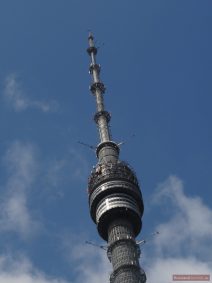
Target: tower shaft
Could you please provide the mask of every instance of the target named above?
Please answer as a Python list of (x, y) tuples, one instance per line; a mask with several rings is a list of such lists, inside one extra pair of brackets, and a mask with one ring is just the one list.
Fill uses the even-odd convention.
[(93, 80), (90, 90), (94, 95), (96, 99), (97, 111), (94, 118), (99, 130), (100, 140), (96, 151), (98, 162), (90, 176), (88, 186), (90, 213), (93, 220), (96, 223), (99, 234), (108, 244), (107, 254), (110, 261), (112, 263), (113, 271), (110, 277), (110, 283), (146, 283), (146, 276), (139, 264), (140, 248), (135, 239), (141, 230), (142, 224), (141, 218), (144, 210), (143, 201), (138, 181), (134, 172), (127, 163), (119, 160), (119, 147), (115, 142), (111, 140), (111, 135), (109, 130), (110, 114), (104, 109), (104, 100), (103, 95), (105, 91), (105, 87), (100, 78), (100, 66), (96, 62), (97, 49), (94, 44), (93, 34), (89, 34), (88, 40), (89, 44), (87, 51), (91, 58), (90, 70)]
[(136, 243), (132, 225), (129, 221), (123, 218), (115, 220), (109, 227), (108, 242), (109, 246), (108, 247), (108, 257), (112, 264), (113, 268), (113, 272), (110, 278), (112, 283), (126, 283), (145, 282), (144, 273), (141, 269), (139, 264), (140, 250), (139, 246)]

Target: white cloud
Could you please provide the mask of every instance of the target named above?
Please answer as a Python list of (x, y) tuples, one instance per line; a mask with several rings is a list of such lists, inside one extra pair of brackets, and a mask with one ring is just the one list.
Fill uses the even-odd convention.
[(62, 239), (63, 246), (64, 250), (62, 251), (66, 256), (72, 267), (73, 272), (75, 273), (75, 277), (74, 282), (79, 283), (83, 282), (86, 283), (90, 283), (109, 282), (110, 273), (112, 269), (108, 259), (106, 255), (106, 251), (97, 247), (85, 244), (85, 240), (79, 235), (70, 235)]
[(200, 197), (189, 197), (185, 195), (183, 188), (183, 184), (181, 180), (175, 176), (171, 176), (164, 183), (159, 186), (153, 199), (164, 207), (166, 206), (169, 210), (170, 218), (167, 222), (160, 224), (157, 228), (161, 233), (160, 237), (157, 238), (158, 248), (163, 252), (171, 252), (175, 254), (179, 252), (181, 253), (184, 251), (191, 252), (196, 254), (200, 251), (195, 251), (197, 244), (200, 248), (206, 243), (212, 245), (212, 210), (204, 204)]
[[(0, 232), (13, 232), (19, 235), (23, 239), (28, 239), (45, 228), (35, 215), (34, 210), (30, 207), (32, 191), (34, 185), (37, 181), (38, 176), (43, 180), (47, 178), (47, 182), (43, 184), (46, 188), (41, 193), (46, 197), (48, 194), (48, 199), (52, 197), (63, 198), (65, 193), (64, 188), (69, 186), (62, 186), (74, 180), (85, 180), (87, 176), (88, 166), (87, 162), (81, 154), (72, 149), (69, 152), (66, 157), (58, 160), (54, 160), (50, 159), (48, 163), (44, 162), (45, 166), (39, 163), (37, 159), (37, 150), (34, 144), (15, 141), (9, 147), (3, 159), (2, 165), (6, 172), (6, 179), (1, 188), (0, 209)], [(40, 172), (40, 168), (42, 165), (42, 172)]]
[(20, 255), (15, 257), (10, 255), (1, 255), (0, 258), (0, 283), (69, 283), (61, 279), (51, 278), (50, 278), (43, 273), (36, 269), (28, 259), (23, 256)]
[(98, 250), (100, 249), (97, 247), (95, 248), (91, 247), (79, 246), (74, 250), (75, 254), (75, 260), (79, 262), (79, 264), (76, 269), (77, 273), (76, 282), (94, 283), (105, 282), (109, 282), (109, 278), (111, 267), (108, 260), (106, 256), (106, 252), (102, 250)]
[(153, 251), (149, 254), (144, 254), (144, 258), (147, 264), (147, 270), (149, 282), (168, 283), (172, 281), (172, 274), (212, 274), (212, 260), (211, 256), (212, 242), (212, 209), (206, 206), (199, 197), (190, 197), (185, 195), (184, 191), (183, 182), (178, 178), (174, 176), (170, 176), (165, 182), (159, 185), (153, 197), (154, 203), (162, 207), (161, 208), (155, 207), (153, 208), (162, 210), (168, 215), (168, 220), (160, 224), (156, 228), (156, 230), (160, 231), (160, 235), (153, 241)]
[(67, 153), (66, 156), (53, 160), (52, 159), (49, 165), (48, 163), (47, 170), (47, 180), (48, 182), (51, 186), (60, 188), (62, 183), (73, 180), (83, 181), (84, 182), (87, 178), (89, 170), (87, 169), (89, 168), (88, 163), (84, 156), (79, 152), (73, 148), (70, 148)]
[(23, 89), (21, 84), (18, 80), (16, 75), (15, 74), (11, 74), (5, 78), (5, 86), (4, 91), (3, 93), (5, 98), (8, 103), (14, 110), (18, 112), (23, 111), (29, 108), (32, 108), (40, 110), (43, 112), (57, 111), (58, 106), (57, 102), (53, 101), (48, 102), (36, 100), (31, 100), (26, 94)]
[(166, 257), (168, 258), (159, 258), (155, 259), (153, 263), (149, 268), (147, 278), (147, 282), (168, 283), (173, 282), (172, 278), (174, 274), (181, 275), (201, 274), (204, 275), (211, 275), (212, 269), (207, 262), (203, 262), (193, 257), (183, 258), (185, 257), (172, 258)]
[(35, 154), (35, 150), (34, 146), (28, 143), (26, 144), (19, 142), (14, 142), (9, 148), (4, 159), (3, 160), (3, 164), (6, 168), (8, 175), (6, 183), (3, 189), (4, 194), (1, 200), (0, 207), (0, 231), (12, 231), (18, 233), (21, 237), (25, 238), (29, 236), (36, 231), (39, 226), (37, 222), (33, 220), (31, 214), (29, 210), (27, 201), (28, 197), (28, 193), (35, 178), (37, 169), (37, 164)]
[(67, 240), (68, 246), (66, 246), (66, 255), (69, 256), (70, 268), (72, 269), (73, 281), (71, 280), (60, 278), (54, 278), (49, 276), (43, 272), (37, 269), (31, 262), (31, 261), (22, 254), (6, 254), (0, 255), (0, 283), (65, 283), (69, 283), (73, 282), (78, 283), (84, 282), (85, 283), (90, 283), (109, 282), (109, 275), (110, 265), (106, 257), (106, 253), (91, 246), (84, 245), (79, 243), (79, 236), (78, 239), (78, 244), (70, 238)]

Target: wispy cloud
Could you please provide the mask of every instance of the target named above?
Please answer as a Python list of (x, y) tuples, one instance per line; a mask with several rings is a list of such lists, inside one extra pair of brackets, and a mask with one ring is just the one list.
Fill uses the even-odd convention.
[(59, 158), (53, 160), (48, 164), (47, 169), (47, 179), (48, 183), (54, 187), (61, 187), (62, 182), (69, 182), (75, 180), (84, 182), (87, 178), (88, 177), (89, 167), (88, 162), (86, 159), (80, 152), (73, 148), (70, 148), (67, 152), (66, 156), (63, 156)]
[(18, 234), (24, 238), (28, 237), (34, 233), (39, 227), (38, 223), (32, 218), (30, 210), (29, 210), (27, 201), (28, 199), (28, 194), (36, 175), (37, 167), (35, 148), (32, 144), (26, 143), (22, 143), (17, 141), (12, 143), (7, 152), (3, 160), (3, 165), (6, 169), (8, 174), (7, 180), (5, 185), (3, 186), (2, 191), (3, 196), (1, 200), (0, 207), (0, 232), (7, 231), (12, 231)]
[(111, 270), (111, 265), (108, 260), (106, 253), (103, 249), (89, 245), (85, 245), (85, 238), (80, 235), (72, 235), (74, 234), (63, 237), (61, 241), (63, 248), (62, 252), (66, 257), (66, 258), (72, 267), (72, 271), (75, 275), (74, 282), (79, 283), (83, 282), (86, 283), (90, 283), (109, 282), (109, 278)]
[(55, 101), (46, 101), (34, 100), (30, 99), (29, 95), (26, 94), (21, 83), (15, 74), (11, 74), (6, 77), (5, 81), (5, 85), (3, 93), (4, 97), (7, 102), (14, 110), (18, 112), (23, 111), (29, 108), (32, 108), (37, 109), (43, 112), (53, 112), (57, 110), (58, 106), (57, 102)]
[[(46, 158), (37, 160), (37, 148), (34, 144), (18, 141), (16, 141), (11, 143), (2, 161), (2, 167), (6, 172), (6, 178), (5, 183), (1, 186), (0, 211), (0, 232), (12, 232), (17, 234), (23, 239), (27, 239), (41, 230), (46, 229), (44, 221), (41, 222), (33, 216), (35, 215), (33, 208), (29, 206), (33, 204), (31, 197), (33, 193), (33, 187), (38, 181), (38, 177), (42, 180), (38, 182), (44, 186), (45, 186), (45, 190), (40, 190), (37, 187), (37, 193), (47, 200), (50, 201), (59, 198), (63, 198), (66, 192), (64, 188), (69, 188), (68, 184), (74, 181), (78, 182), (85, 181), (88, 174), (88, 165), (87, 161), (80, 153), (73, 149), (68, 151), (66, 156), (56, 159), (52, 157), (47, 162)], [(45, 215), (42, 215), (41, 207), (39, 213), (45, 220)]]
[(27, 258), (22, 255), (15, 256), (7, 255), (1, 255), (0, 258), (0, 283), (69, 283), (61, 279), (53, 278), (49, 277), (42, 272), (35, 268), (31, 262)]
[(153, 197), (154, 199), (154, 204), (161, 206), (162, 209), (168, 213), (168, 220), (161, 223), (155, 228), (161, 233), (154, 241), (154, 252), (150, 255), (146, 254), (144, 258), (146, 257), (148, 264), (149, 271), (148, 274), (150, 282), (167, 283), (172, 280), (172, 274), (212, 274), (212, 260), (211, 256), (212, 242), (212, 209), (206, 206), (199, 197), (190, 197), (185, 194), (182, 180), (174, 176), (170, 176), (165, 182), (159, 185)]
[(78, 262), (78, 264), (76, 270), (77, 274), (75, 282), (79, 283), (83, 282), (88, 283), (90, 283), (109, 282), (109, 278), (111, 269), (111, 267), (107, 258), (106, 254), (107, 253), (102, 250), (98, 250), (98, 246), (97, 248), (90, 247), (86, 247), (82, 245), (80, 245), (75, 248), (74, 247), (73, 251), (75, 254), (75, 263)]
[(86, 283), (90, 283), (109, 282), (109, 264), (106, 258), (105, 253), (98, 250), (98, 249), (74, 242), (72, 240), (71, 244), (69, 238), (69, 244), (66, 248), (66, 253), (69, 257), (70, 268), (72, 269), (73, 280), (70, 280), (62, 278), (57, 278), (50, 276), (44, 272), (36, 268), (29, 259), (21, 253), (5, 254), (0, 254), (0, 283), (67, 283), (79, 283), (83, 282)]
[[(163, 233), (157, 238), (159, 248), (161, 252), (171, 252), (174, 254), (185, 252), (185, 251), (193, 254), (197, 254), (203, 245), (204, 241), (206, 243), (210, 242), (212, 248), (212, 209), (206, 206), (203, 202), (200, 197), (189, 197), (185, 195), (182, 181), (178, 178), (174, 176), (171, 176), (162, 184), (158, 188), (154, 196), (155, 201), (160, 205), (166, 206), (169, 210), (170, 219), (166, 222), (159, 225), (158, 228)], [(199, 245), (198, 251), (196, 251), (196, 246)]]
[[(147, 276), (147, 280), (150, 282), (164, 283), (168, 283), (172, 282), (172, 276), (175, 274), (182, 274), (180, 275), (188, 274), (186, 275), (194, 274), (211, 275), (212, 273), (212, 269), (210, 265), (206, 262), (201, 261), (194, 257), (181, 257), (175, 258), (167, 256), (162, 258), (158, 257), (154, 260), (149, 268)], [(190, 281), (191, 283), (195, 283), (194, 281)]]

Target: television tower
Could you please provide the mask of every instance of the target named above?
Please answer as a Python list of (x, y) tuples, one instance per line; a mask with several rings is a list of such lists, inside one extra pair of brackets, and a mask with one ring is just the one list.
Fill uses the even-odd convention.
[(113, 267), (113, 271), (110, 277), (110, 283), (146, 283), (146, 274), (141, 268), (139, 264), (140, 248), (135, 239), (140, 232), (142, 225), (141, 217), (142, 217), (144, 208), (142, 196), (135, 173), (126, 162), (119, 160), (119, 145), (111, 139), (111, 134), (109, 129), (110, 115), (105, 109), (103, 95), (105, 91), (105, 87), (100, 78), (100, 66), (96, 62), (97, 49), (94, 44), (94, 36), (90, 33), (88, 38), (89, 46), (87, 51), (91, 58), (91, 62), (89, 70), (93, 80), (90, 90), (96, 99), (96, 105), (97, 111), (94, 117), (96, 123), (99, 131), (100, 141), (96, 149), (96, 153), (98, 161), (89, 178), (88, 187), (90, 213), (93, 220), (96, 223), (99, 235), (108, 242), (107, 255)]

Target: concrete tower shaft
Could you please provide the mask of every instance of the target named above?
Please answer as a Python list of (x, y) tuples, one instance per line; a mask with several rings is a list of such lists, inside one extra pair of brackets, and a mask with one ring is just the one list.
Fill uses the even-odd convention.
[(111, 140), (111, 135), (109, 129), (110, 115), (105, 109), (103, 95), (105, 91), (105, 87), (100, 78), (100, 66), (96, 62), (97, 49), (94, 44), (94, 39), (92, 34), (90, 33), (88, 38), (89, 44), (87, 51), (91, 58), (91, 62), (89, 70), (93, 80), (90, 90), (96, 99), (97, 111), (94, 118), (99, 130), (100, 142), (97, 147), (96, 154), (99, 161), (91, 174), (88, 184), (89, 204), (91, 217), (96, 224), (99, 234), (104, 240), (108, 242), (108, 246), (107, 255), (113, 267), (113, 271), (110, 277), (110, 283), (146, 283), (146, 275), (139, 265), (140, 249), (134, 238), (140, 233), (142, 225), (142, 217), (144, 208), (142, 196), (137, 178), (135, 173), (127, 163), (119, 160), (119, 147), (115, 142)]

